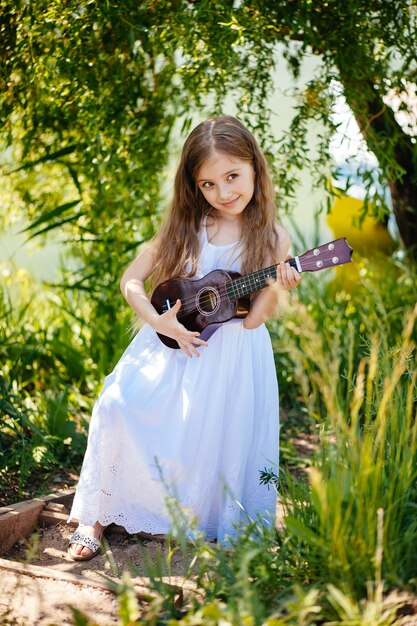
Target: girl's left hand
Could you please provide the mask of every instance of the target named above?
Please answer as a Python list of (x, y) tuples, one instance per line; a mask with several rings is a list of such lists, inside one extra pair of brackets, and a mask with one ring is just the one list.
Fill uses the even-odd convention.
[[(277, 266), (277, 281), (278, 287), (284, 290), (288, 290), (297, 287), (301, 280), (301, 275), (295, 268), (291, 266), (286, 262), (282, 261)], [(287, 259), (291, 258), (289, 255)]]

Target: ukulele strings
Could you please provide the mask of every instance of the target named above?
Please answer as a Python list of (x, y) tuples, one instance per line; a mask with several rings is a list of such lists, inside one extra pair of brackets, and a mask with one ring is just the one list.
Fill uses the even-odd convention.
[[(184, 317), (198, 310), (199, 309), (195, 306), (188, 307), (182, 304), (181, 303), (181, 307), (177, 317), (178, 318)], [(227, 292), (224, 284), (218, 288), (217, 292), (220, 297), (227, 297)], [(208, 305), (211, 301), (210, 297), (206, 296), (201, 299), (200, 302), (203, 306), (204, 311), (204, 305)], [(190, 298), (185, 304), (195, 304), (196, 300), (195, 298)]]
[[(302, 257), (302, 270), (307, 271), (312, 269), (319, 270), (324, 269), (342, 264), (340, 261), (326, 265), (318, 267), (316, 262), (321, 261), (323, 264), (331, 262), (334, 256), (319, 259), (317, 255), (305, 253)], [(199, 309), (195, 306), (196, 300), (196, 295), (194, 295), (181, 301), (181, 306), (178, 318), (183, 317), (198, 310)], [(227, 296), (226, 284), (230, 282), (232, 283), (245, 280), (250, 283), (251, 279), (249, 274), (236, 279), (229, 280), (217, 287), (217, 290), (220, 296)], [(211, 299), (207, 293), (200, 301), (203, 306), (209, 304)], [(259, 271), (270, 271), (276, 266), (272, 266)], [(174, 306), (176, 301), (173, 302), (169, 301), (170, 307)], [(242, 295), (235, 298), (244, 297), (243, 293)], [(170, 309), (167, 309), (162, 311), (166, 312)]]
[[(197, 301), (196, 295), (194, 295), (181, 301), (181, 307), (177, 318), (183, 317), (198, 310), (198, 307), (194, 305)], [(217, 298), (217, 294), (222, 298), (228, 296), (226, 285), (229, 283), (234, 283), (238, 281), (244, 281), (250, 284), (252, 279), (247, 276), (243, 276), (237, 279), (231, 279), (220, 285), (217, 285), (217, 289), (216, 300)], [(210, 293), (205, 293), (199, 301), (201, 304), (204, 311), (204, 305), (208, 305), (211, 301)], [(248, 294), (240, 294), (232, 293), (236, 296), (235, 300), (244, 297)], [(170, 309), (165, 309), (167, 303), (164, 303), (163, 313), (167, 312)], [(169, 301), (170, 307), (174, 306), (176, 301), (173, 302)], [(213, 293), (208, 286), (208, 292)], [(265, 272), (272, 268), (265, 268)], [(249, 286), (255, 287), (255, 283)]]
[[(245, 275), (247, 276), (242, 276), (236, 279), (230, 279), (220, 285), (217, 285), (217, 292), (222, 296), (228, 296), (226, 286), (229, 283), (236, 283), (239, 281), (249, 283), (251, 287), (255, 287), (255, 282), (252, 286), (251, 283), (254, 279), (249, 277), (252, 275)], [(181, 312), (184, 308), (183, 315), (191, 313), (198, 310), (194, 305), (196, 301), (196, 293), (195, 295), (182, 300), (181, 301)], [(199, 301), (204, 305), (210, 303), (210, 297), (208, 294), (204, 297)], [(269, 277), (272, 270), (275, 266), (262, 269), (258, 272), (269, 272), (269, 274), (263, 277), (265, 278)], [(244, 294), (239, 295), (235, 293), (232, 295), (236, 296), (236, 300), (246, 295)], [(170, 307), (174, 306), (176, 301), (170, 301), (169, 302)], [(186, 310), (189, 305), (193, 305), (187, 311)], [(163, 312), (167, 312), (169, 309), (164, 309)], [(208, 291), (210, 291), (209, 286), (207, 287)], [(258, 290), (258, 285), (257, 287), (254, 291)], [(167, 305), (164, 302), (164, 307)]]
[[(236, 283), (239, 281), (244, 281), (250, 284), (251, 287), (255, 287), (255, 283), (251, 286), (251, 275), (246, 275), (236, 279), (230, 279), (225, 282), (218, 285), (216, 290), (219, 295), (222, 296), (228, 297), (226, 285), (230, 283)], [(181, 306), (180, 310), (183, 316), (198, 310), (195, 304), (197, 300), (196, 293), (194, 296), (181, 300)], [(206, 293), (199, 301), (203, 306), (209, 304), (211, 300), (209, 293)], [(236, 296), (236, 300), (248, 294), (240, 294), (233, 293), (233, 296)], [(176, 301), (169, 301), (170, 307), (174, 306)], [(264, 268), (264, 272), (270, 271), (273, 266), (270, 268)], [(209, 285), (206, 291), (213, 293), (213, 288), (211, 291)], [(164, 309), (163, 312), (167, 312), (169, 309)], [(189, 309), (188, 305), (193, 305)], [(167, 303), (165, 301), (164, 306), (165, 307)], [(254, 291), (259, 289), (257, 287)]]

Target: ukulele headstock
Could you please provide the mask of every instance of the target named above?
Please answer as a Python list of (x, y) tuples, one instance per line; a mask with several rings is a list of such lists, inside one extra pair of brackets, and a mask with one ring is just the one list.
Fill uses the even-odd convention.
[(340, 238), (319, 246), (307, 251), (298, 257), (298, 261), (302, 271), (316, 271), (331, 267), (348, 263), (352, 261), (352, 256), (353, 250), (348, 244), (345, 238)]

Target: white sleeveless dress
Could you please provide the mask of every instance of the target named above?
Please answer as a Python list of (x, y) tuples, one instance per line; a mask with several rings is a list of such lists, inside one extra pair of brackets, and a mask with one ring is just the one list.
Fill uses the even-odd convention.
[[(192, 514), (208, 540), (225, 541), (226, 536), (235, 536), (240, 523), (259, 516), (267, 525), (275, 522), (276, 493), (273, 487), (260, 484), (260, 470), (271, 467), (277, 472), (279, 442), (278, 388), (270, 336), (264, 324), (255, 330), (245, 330), (241, 320), (232, 320), (220, 327), (208, 341), (208, 347), (199, 348), (200, 358), (189, 358), (182, 351), (166, 348), (149, 325), (144, 325), (127, 348), (111, 374), (105, 378), (103, 389), (93, 409), (87, 448), (70, 518), (92, 526), (97, 521), (106, 526), (113, 522), (122, 525), (129, 532), (168, 533), (173, 527), (167, 507), (167, 493), (174, 493), (181, 507)], [(209, 243), (203, 226), (198, 277), (218, 268), (239, 271), (238, 245), (218, 246)]]

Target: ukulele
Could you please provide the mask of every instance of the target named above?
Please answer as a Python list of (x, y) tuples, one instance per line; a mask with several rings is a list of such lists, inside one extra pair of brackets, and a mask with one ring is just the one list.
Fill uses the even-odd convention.
[[(159, 315), (167, 312), (175, 303), (177, 299), (181, 299), (181, 307), (177, 315), (178, 320), (189, 330), (200, 332), (200, 339), (207, 340), (223, 323), (235, 318), (244, 318), (248, 314), (250, 306), (250, 295), (268, 286), (277, 277), (276, 264), (243, 276), (237, 272), (216, 269), (199, 279), (189, 278), (174, 278), (161, 282), (154, 291), (150, 301)], [(352, 249), (347, 243), (345, 238), (340, 238), (307, 251), (286, 261), (300, 272), (308, 271), (312, 272), (351, 262)], [(160, 340), (167, 346), (174, 349), (180, 348), (176, 340), (158, 333)]]

